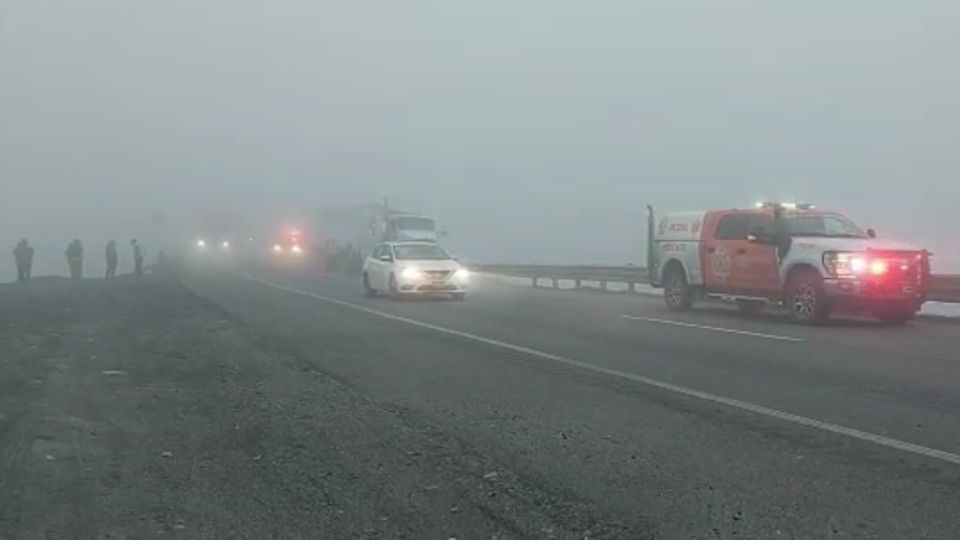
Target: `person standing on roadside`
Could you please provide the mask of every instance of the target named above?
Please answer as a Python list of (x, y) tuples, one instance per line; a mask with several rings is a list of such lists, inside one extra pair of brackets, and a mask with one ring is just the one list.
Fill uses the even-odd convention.
[(133, 247), (134, 259), (134, 263), (135, 273), (137, 277), (143, 277), (144, 273), (144, 258), (142, 249), (137, 239), (132, 239), (131, 244)]
[(69, 244), (65, 253), (70, 271), (71, 277), (73, 280), (78, 281), (82, 279), (82, 274), (84, 249), (79, 239), (75, 239)]
[(33, 245), (28, 245), (26, 252), (26, 280), (28, 281), (32, 279), (32, 268), (34, 257), (35, 251)]
[(34, 248), (30, 245), (26, 238), (22, 238), (14, 249), (14, 253), (17, 269), (17, 281), (21, 283), (29, 281), (32, 273), (32, 265), (34, 252)]
[(358, 275), (362, 274), (363, 260), (360, 252), (358, 248), (354, 246), (351, 246), (350, 261), (350, 273)]
[(105, 253), (107, 270), (106, 271), (106, 279), (115, 279), (118, 265), (118, 254), (116, 241), (112, 240), (107, 243)]

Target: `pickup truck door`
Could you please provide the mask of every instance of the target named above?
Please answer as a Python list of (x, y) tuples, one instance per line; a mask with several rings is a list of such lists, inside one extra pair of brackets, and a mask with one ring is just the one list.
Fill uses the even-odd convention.
[(744, 248), (749, 225), (749, 215), (741, 212), (723, 212), (710, 216), (707, 225), (707, 234), (702, 247), (703, 251), (701, 256), (704, 275), (704, 282), (708, 290), (716, 292), (733, 292), (743, 286), (748, 281), (744, 275), (744, 268), (734, 267), (736, 252)]
[(760, 231), (764, 233), (755, 239), (748, 239), (743, 264), (749, 266), (750, 288), (758, 290), (767, 295), (779, 293), (782, 289), (780, 273), (780, 263), (774, 239), (775, 221), (771, 213), (763, 211), (751, 213), (749, 235), (756, 231)]
[(719, 213), (706, 223), (708, 234), (703, 245), (702, 257), (705, 283), (708, 290), (725, 293), (752, 296), (764, 296), (779, 289), (779, 275), (776, 248), (770, 244), (749, 240), (750, 232), (759, 226), (772, 232), (773, 223), (772, 216), (763, 211), (732, 211)]

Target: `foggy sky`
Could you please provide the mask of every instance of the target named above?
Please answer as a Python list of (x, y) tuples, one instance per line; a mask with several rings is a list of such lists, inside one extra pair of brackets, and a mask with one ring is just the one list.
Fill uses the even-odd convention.
[(844, 211), (865, 227), (933, 249), (939, 269), (958, 270), (960, 101), (960, 10), (954, 2), (800, 1), (707, 2), (452, 0), (435, 1), (183, 0), (0, 0), (0, 249), (26, 235), (36, 240), (44, 269), (58, 271), (67, 240), (79, 235), (99, 254), (106, 237), (158, 239), (150, 217), (162, 209), (181, 231), (196, 227), (199, 212), (213, 208), (266, 219), (332, 203), (376, 201), (387, 195), (396, 205), (433, 214), (450, 230), (452, 250), (468, 261), (619, 263), (643, 260), (644, 203), (668, 209), (744, 206), (760, 199), (805, 201)]

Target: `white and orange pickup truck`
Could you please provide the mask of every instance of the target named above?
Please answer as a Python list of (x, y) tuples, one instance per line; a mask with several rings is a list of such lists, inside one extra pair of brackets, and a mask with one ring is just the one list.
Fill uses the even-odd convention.
[(836, 311), (869, 312), (887, 324), (901, 324), (913, 318), (925, 300), (930, 273), (929, 254), (926, 250), (893, 241), (878, 240), (872, 228), (864, 231), (840, 213), (820, 210), (810, 205), (759, 203), (756, 208), (668, 213), (659, 214), (648, 206), (648, 266), (651, 285), (663, 288), (666, 305), (673, 310), (688, 310), (701, 297), (717, 297), (732, 300), (744, 312), (753, 312), (771, 304), (783, 304), (796, 322), (813, 325), (822, 324)]

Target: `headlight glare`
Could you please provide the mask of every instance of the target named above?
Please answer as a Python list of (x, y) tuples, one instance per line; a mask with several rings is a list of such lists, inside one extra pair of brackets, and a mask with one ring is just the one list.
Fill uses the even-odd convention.
[(406, 281), (418, 281), (423, 279), (424, 275), (421, 270), (415, 267), (407, 267), (402, 270), (401, 274), (401, 278)]
[(845, 252), (828, 252), (823, 255), (823, 263), (824, 267), (832, 276), (841, 277), (851, 277), (864, 274), (868, 269), (868, 262), (865, 255), (861, 253)]
[(870, 263), (870, 271), (873, 275), (878, 276), (884, 275), (888, 272), (889, 268), (889, 263), (885, 261), (880, 260), (876, 260)]

